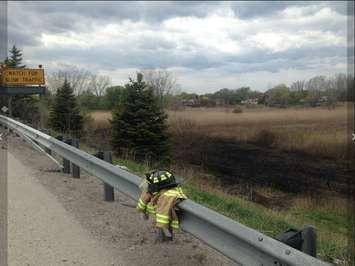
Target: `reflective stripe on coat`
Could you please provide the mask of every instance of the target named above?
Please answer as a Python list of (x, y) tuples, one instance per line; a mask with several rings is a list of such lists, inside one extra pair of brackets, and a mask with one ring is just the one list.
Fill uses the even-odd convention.
[(138, 201), (137, 206), (137, 210), (143, 212), (150, 214), (155, 214), (156, 218), (156, 227), (163, 228), (170, 228), (179, 229), (179, 222), (175, 207), (176, 203), (181, 200), (187, 198), (180, 186), (174, 188), (168, 189), (164, 189), (154, 194), (144, 191), (141, 195)]

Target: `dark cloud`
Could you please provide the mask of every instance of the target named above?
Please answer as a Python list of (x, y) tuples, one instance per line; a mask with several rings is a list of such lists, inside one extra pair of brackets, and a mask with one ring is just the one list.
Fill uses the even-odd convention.
[(93, 1), (84, 2), (78, 1), (64, 1), (58, 2), (52, 1), (46, 2), (42, 1), (38, 2), (32, 1), (31, 2), (23, 1), (23, 2), (10, 3), (10, 12), (15, 13), (21, 13), (34, 14), (46, 17), (46, 16), (57, 17), (64, 16), (69, 17), (73, 16), (78, 17), (84, 17), (88, 19), (97, 19), (103, 21), (119, 21), (127, 19), (134, 21), (142, 20), (151, 22), (160, 21), (173, 17), (180, 16), (195, 16), (200, 17), (204, 16), (217, 7), (224, 4), (221, 2), (193, 2), (195, 1), (173, 2), (166, 1), (160, 2), (149, 2), (117, 1), (112, 1), (108, 2), (104, 1), (97, 2)]
[(87, 18), (105, 20), (120, 20), (127, 19), (135, 21), (138, 20), (151, 21), (161, 21), (172, 17), (191, 16), (202, 17), (206, 15), (217, 8), (224, 7), (231, 7), (237, 16), (241, 18), (247, 18), (269, 16), (274, 14), (291, 6), (306, 6), (317, 5), (320, 7), (328, 6), (341, 14), (346, 14), (346, 5), (344, 1), (267, 1), (229, 1), (225, 2), (219, 1), (164, 1), (160, 2), (156, 1), (146, 2), (140, 1), (136, 2), (130, 1), (89, 1), (85, 2), (77, 1), (51, 1), (47, 2), (41, 1), (23, 1), (21, 2), (10, 2), (10, 13), (12, 8), (16, 12), (21, 9), (27, 12), (47, 16), (45, 15), (71, 14), (83, 16)]
[(235, 2), (230, 2), (230, 5), (235, 13), (238, 17), (247, 19), (248, 18), (271, 16), (275, 15), (281, 11), (289, 7), (309, 7), (314, 6), (314, 9), (310, 9), (304, 14), (311, 14), (316, 11), (324, 7), (328, 7), (340, 14), (345, 15), (347, 14), (346, 1), (252, 1), (248, 2), (239, 1)]
[(157, 50), (166, 49), (168, 50), (175, 49), (177, 45), (176, 44), (175, 42), (161, 38), (153, 37), (146, 37), (144, 40), (144, 42), (138, 44), (138, 48), (139, 48), (143, 50)]
[(8, 42), (11, 44), (16, 44), (20, 47), (29, 46), (33, 46), (40, 45), (40, 43), (39, 36), (33, 35), (35, 33), (31, 31), (24, 31), (17, 27), (10, 25), (8, 28), (9, 35), (8, 38)]
[(231, 2), (231, 4), (230, 5), (236, 15), (241, 18), (245, 19), (258, 17), (271, 16), (282, 10), (283, 10), (287, 7), (292, 6), (299, 5), (299, 3), (290, 1), (267, 1), (269, 2), (261, 1), (251, 1), (249, 2)]
[[(316, 59), (316, 58), (339, 57), (346, 57), (346, 51), (345, 47), (337, 46), (325, 46), (320, 49), (315, 47), (299, 48), (295, 48), (280, 52), (274, 53), (270, 53), (269, 51), (262, 49), (255, 50), (249, 53), (239, 56), (224, 58), (225, 61), (230, 62), (248, 63), (251, 64), (265, 62), (269, 62), (277, 59), (288, 60), (289, 64), (292, 64), (292, 62), (302, 60), (305, 58), (311, 58)], [(306, 62), (303, 66), (303, 68), (307, 68)]]

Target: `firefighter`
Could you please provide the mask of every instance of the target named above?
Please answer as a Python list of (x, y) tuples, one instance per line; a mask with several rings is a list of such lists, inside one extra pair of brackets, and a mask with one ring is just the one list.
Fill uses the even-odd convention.
[(187, 198), (179, 185), (176, 181), (174, 176), (171, 172), (164, 170), (155, 170), (146, 174), (146, 175), (141, 196), (138, 201), (137, 210), (143, 213), (143, 216), (146, 220), (150, 214), (156, 216), (156, 226), (158, 229), (160, 241), (168, 240), (172, 240), (172, 229), (179, 229), (179, 222), (175, 206), (180, 201)]

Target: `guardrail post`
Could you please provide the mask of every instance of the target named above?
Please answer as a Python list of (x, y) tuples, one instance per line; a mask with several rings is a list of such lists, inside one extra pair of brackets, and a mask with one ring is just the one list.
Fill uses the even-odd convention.
[(45, 150), (47, 154), (52, 155), (52, 152), (49, 148), (45, 147)]
[[(70, 161), (65, 158), (63, 158), (63, 173), (70, 174)], [(65, 143), (71, 145), (72, 141), (71, 139), (66, 139), (68, 140), (64, 140)]]
[[(72, 177), (75, 178), (80, 178), (80, 167), (72, 163), (71, 162), (72, 166)], [(72, 146), (76, 148), (79, 148), (79, 140), (77, 139), (72, 139)]]
[[(52, 152), (49, 148), (45, 147), (44, 148), (45, 152), (50, 155), (52, 155)], [(40, 131), (48, 135), (50, 135), (49, 132), (49, 130), (45, 129), (41, 129)]]
[[(64, 158), (63, 159), (63, 170), (62, 168), (63, 173), (70, 173), (70, 161)], [(64, 139), (65, 138), (61, 135), (60, 135), (56, 137), (57, 140), (65, 142)]]
[[(114, 188), (111, 186), (105, 183), (104, 184), (104, 197), (105, 201), (114, 201)], [(110, 151), (104, 151), (103, 157), (104, 161), (108, 162), (112, 164), (112, 152)]]
[[(114, 188), (104, 182), (104, 200), (107, 201), (114, 201)], [(112, 152), (108, 151), (99, 151), (94, 155), (98, 158), (112, 164)]]
[(303, 241), (301, 249), (302, 251), (303, 252), (311, 256), (316, 257), (316, 239), (317, 237), (315, 228), (311, 226), (306, 226), (302, 231), (302, 237)]

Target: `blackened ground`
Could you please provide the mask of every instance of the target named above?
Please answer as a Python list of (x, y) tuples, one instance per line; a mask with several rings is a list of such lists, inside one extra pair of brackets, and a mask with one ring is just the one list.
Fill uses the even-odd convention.
[(183, 162), (189, 164), (201, 166), (207, 171), (212, 173), (223, 181), (226, 185), (235, 184), (242, 182), (247, 182), (251, 184), (271, 186), (287, 192), (308, 192), (312, 193), (325, 192), (334, 192), (346, 194), (348, 189), (347, 181), (351, 180), (355, 173), (354, 169), (349, 170), (344, 162), (340, 162), (333, 158), (319, 157), (302, 153), (290, 152), (282, 151), (263, 147), (250, 143), (244, 143), (198, 135), (192, 135), (187, 139), (181, 140), (175, 139), (175, 161)]

